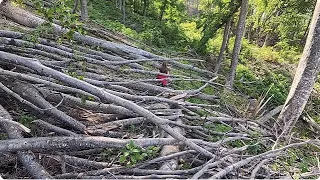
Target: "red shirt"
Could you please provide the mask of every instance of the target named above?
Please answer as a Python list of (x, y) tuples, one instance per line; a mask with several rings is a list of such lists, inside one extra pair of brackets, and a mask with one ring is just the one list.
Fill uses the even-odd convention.
[(168, 79), (165, 79), (169, 77), (168, 76), (162, 75), (157, 75), (157, 79), (162, 79), (161, 82), (163, 86), (167, 86), (168, 82)]

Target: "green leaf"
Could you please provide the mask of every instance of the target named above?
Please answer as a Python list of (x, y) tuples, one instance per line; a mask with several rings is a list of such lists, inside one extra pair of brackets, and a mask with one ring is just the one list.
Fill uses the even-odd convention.
[(85, 96), (81, 96), (81, 102), (82, 104), (86, 104), (86, 97)]
[(119, 160), (122, 164), (123, 163), (126, 161), (126, 157), (123, 155), (122, 154), (119, 158)]
[(132, 156), (131, 155), (130, 159), (133, 165), (134, 164), (138, 161), (137, 160), (136, 157)]
[(140, 151), (139, 149), (133, 149), (132, 152), (137, 153), (141, 152)]
[(129, 157), (130, 153), (126, 151), (127, 152), (124, 152), (123, 156), (127, 157), (128, 155)]

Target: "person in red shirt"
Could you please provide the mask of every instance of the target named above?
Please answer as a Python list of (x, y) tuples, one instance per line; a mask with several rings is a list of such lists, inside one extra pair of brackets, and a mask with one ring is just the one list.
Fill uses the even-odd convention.
[[(168, 76), (158, 74), (157, 77), (157, 79), (161, 79), (161, 81), (160, 81), (162, 86), (165, 87), (168, 85)], [(169, 74), (169, 70), (167, 66), (167, 62), (163, 62), (160, 68), (159, 69), (160, 73), (165, 74)]]

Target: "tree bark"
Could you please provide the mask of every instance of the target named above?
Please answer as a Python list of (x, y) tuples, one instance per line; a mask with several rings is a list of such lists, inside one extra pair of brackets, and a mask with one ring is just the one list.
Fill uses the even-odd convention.
[(73, 14), (76, 13), (78, 7), (79, 1), (80, 0), (74, 0), (74, 6), (72, 12)]
[(284, 106), (278, 118), (280, 125), (278, 125), (277, 130), (282, 130), (281, 135), (282, 137), (289, 134), (298, 119), (303, 111), (305, 106), (312, 91), (313, 87), (318, 75), (320, 66), (320, 0), (317, 0), (317, 3), (314, 12), (306, 44), (295, 75), (290, 91)]
[[(31, 176), (36, 179), (45, 179), (52, 178), (50, 174), (45, 170), (43, 166), (42, 166), (37, 162), (34, 154), (30, 151), (18, 151), (18, 156), (19, 160), (23, 165)], [(10, 124), (4, 122), (0, 123), (0, 124), (7, 134), (10, 139), (22, 139), (24, 138), (20, 129), (15, 126), (13, 126)], [(0, 116), (9, 120), (13, 120), (10, 114), (0, 105)]]
[(242, 0), (241, 9), (239, 17), (239, 20), (237, 29), (236, 38), (235, 42), (232, 56), (232, 60), (229, 77), (227, 78), (226, 85), (227, 88), (232, 88), (233, 86), (234, 81), (236, 72), (237, 65), (238, 63), (239, 55), (241, 47), (241, 43), (243, 35), (243, 33), (245, 29), (245, 24), (248, 8), (249, 3), (248, 0)]
[(144, 1), (143, 6), (143, 16), (146, 16), (148, 5), (148, 0), (144, 0), (143, 3)]
[(265, 47), (269, 45), (270, 33), (271, 32), (267, 32), (267, 34), (266, 34), (264, 42), (262, 47)]
[(123, 18), (123, 22), (125, 25), (126, 13), (126, 0), (122, 0), (122, 8)]
[(231, 18), (227, 21), (224, 31), (223, 41), (221, 46), (219, 55), (214, 71), (214, 73), (218, 73), (219, 69), (220, 69), (221, 63), (224, 57), (224, 53), (226, 49), (227, 45), (227, 42), (229, 38), (229, 34), (231, 25), (232, 18)]
[(89, 16), (88, 13), (87, 0), (80, 0), (81, 4), (81, 14), (80, 19), (83, 21), (87, 21)]
[(218, 23), (216, 22), (215, 22), (213, 27), (212, 21), (213, 17), (210, 21), (210, 19), (206, 20), (207, 21), (205, 26), (203, 28), (203, 34), (200, 40), (199, 45), (196, 51), (200, 53), (203, 53), (206, 47), (208, 41), (214, 36), (217, 31), (218, 30), (223, 27), (224, 23), (225, 25), (229, 19), (237, 12), (239, 8), (241, 3), (240, 3), (237, 1), (234, 0), (230, 2), (229, 9), (229, 13), (227, 14), (223, 17), (221, 19)]
[(118, 105), (122, 106), (145, 117), (150, 121), (154, 123), (164, 130), (173, 137), (183, 142), (190, 147), (200, 152), (204, 155), (211, 157), (215, 156), (210, 152), (201, 147), (188, 139), (182, 135), (176, 132), (167, 124), (165, 119), (160, 118), (149, 111), (143, 108), (132, 102), (106, 92), (102, 89), (80, 80), (69, 76), (65, 74), (47, 67), (43, 65), (35, 59), (26, 58), (11, 54), (0, 51), (0, 58), (5, 62), (14, 64), (21, 65), (28, 67), (36, 71), (40, 74), (46, 75), (47, 76), (51, 76), (64, 82), (72, 86), (83, 90), (89, 92), (98, 97), (105, 102), (111, 102)]
[(168, 0), (164, 0), (163, 3), (162, 8), (161, 6), (160, 13), (159, 20), (162, 21), (166, 7), (168, 3)]

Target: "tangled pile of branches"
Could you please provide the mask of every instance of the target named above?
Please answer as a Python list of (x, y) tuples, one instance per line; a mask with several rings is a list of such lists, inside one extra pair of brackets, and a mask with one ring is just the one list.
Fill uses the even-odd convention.
[[(221, 110), (217, 103), (217, 96), (207, 94), (202, 91), (207, 87), (217, 87), (216, 75), (201, 66), (201, 60), (184, 58), (168, 58), (156, 55), (134, 47), (104, 40), (108, 34), (102, 29), (90, 30), (92, 36), (75, 33), (73, 43), (65, 42), (57, 43), (48, 36), (39, 38), (31, 42), (28, 33), (5, 30), (0, 30), (0, 85), (2, 101), (0, 108), (0, 124), (2, 132), (8, 137), (0, 142), (0, 173), (3, 178), (120, 178), (226, 178), (276, 178), (289, 176), (284, 172), (275, 171), (267, 165), (285, 154), (287, 149), (309, 144), (320, 144), (315, 140), (304, 142), (297, 140), (292, 144), (276, 149), (271, 149), (275, 139), (270, 119), (280, 111), (281, 107), (255, 117), (251, 116), (235, 117)], [(178, 90), (168, 87), (161, 87), (159, 81), (153, 77), (159, 73), (157, 69), (163, 61), (169, 62), (171, 74), (167, 75), (170, 82), (183, 81), (201, 82), (204, 86), (191, 90)], [(33, 29), (45, 21), (8, 3), (0, 7), (6, 18)], [(28, 128), (16, 121), (17, 109), (22, 109), (38, 118), (32, 122), (32, 128)], [(192, 103), (186, 100), (192, 96), (209, 103)], [(228, 127), (226, 132), (217, 131), (212, 128), (221, 125)], [(54, 33), (62, 33), (66, 30), (54, 24)], [(253, 153), (250, 149), (263, 146), (264, 151)], [(252, 133), (259, 132), (259, 136)], [(206, 115), (201, 114), (205, 110)]]

